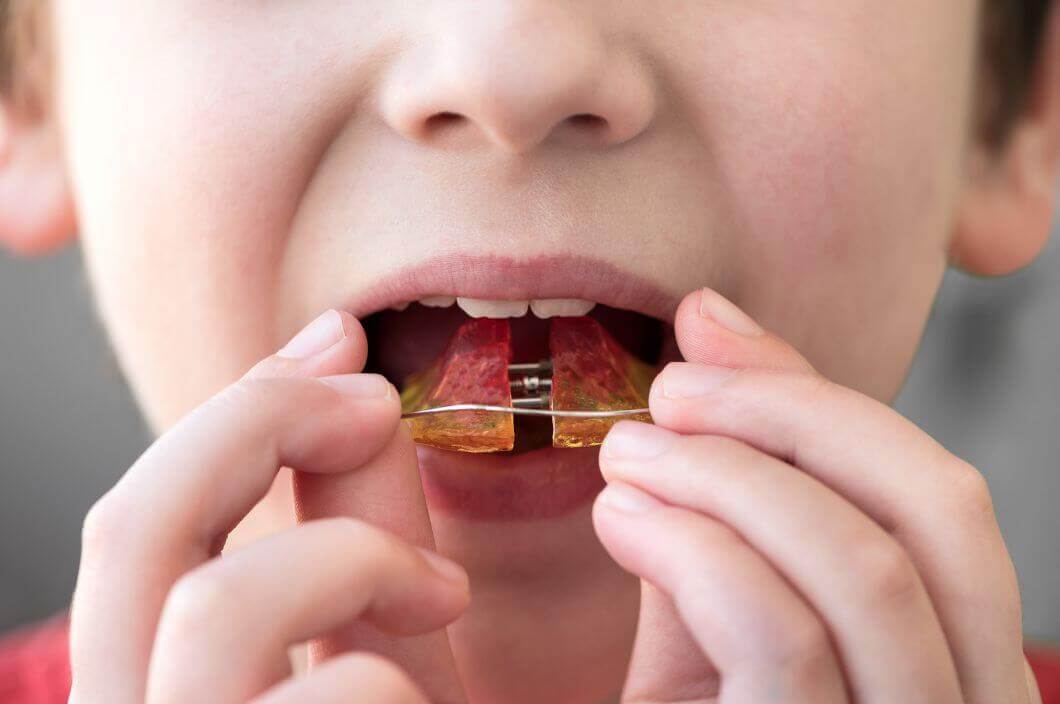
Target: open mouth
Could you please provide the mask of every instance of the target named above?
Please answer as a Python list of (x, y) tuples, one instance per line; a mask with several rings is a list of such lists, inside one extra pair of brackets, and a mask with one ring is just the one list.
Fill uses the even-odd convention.
[[(606, 331), (624, 352), (654, 369), (677, 357), (672, 328), (662, 319), (584, 299), (559, 298), (512, 300), (485, 299), (444, 295), (428, 295), (413, 301), (402, 301), (367, 317), (363, 321), (368, 337), (370, 354), (367, 369), (384, 375), (400, 389), (404, 388), (410, 378), (432, 365), (446, 350), (454, 336), (474, 319), (501, 319), (511, 329), (511, 364), (531, 364), (550, 359), (550, 329), (556, 320), (591, 319)], [(523, 453), (553, 445), (553, 424), (550, 419), (519, 416), (514, 419), (514, 453)]]
[[(667, 291), (649, 280), (601, 259), (566, 252), (519, 258), (495, 255), (453, 253), (438, 255), (361, 288), (347, 302), (346, 309), (363, 323), (368, 336), (368, 370), (383, 374), (401, 390), (407, 378), (427, 368), (443, 354), (457, 330), (482, 315), (499, 316), (511, 329), (511, 362), (540, 362), (549, 356), (549, 333), (555, 316), (573, 316), (565, 319), (596, 321), (630, 355), (655, 368), (680, 358), (672, 327), (681, 292)], [(419, 444), (417, 454), (424, 491), (431, 510), (471, 520), (532, 520), (557, 517), (585, 506), (602, 488), (596, 448), (553, 448), (553, 429), (550, 420), (518, 417), (514, 426), (514, 451), (477, 454), (455, 452)]]

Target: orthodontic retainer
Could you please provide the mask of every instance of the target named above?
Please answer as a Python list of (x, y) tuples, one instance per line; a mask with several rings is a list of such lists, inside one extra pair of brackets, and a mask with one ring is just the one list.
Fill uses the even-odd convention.
[[(655, 370), (627, 353), (593, 318), (554, 318), (550, 328), (551, 359), (533, 363), (510, 363), (510, 328), (507, 321), (482, 319), (466, 322), (455, 334), (446, 352), (425, 371), (410, 376), (402, 393), (403, 416), (411, 424), (415, 442), (445, 449), (467, 452), (493, 452), (511, 450), (514, 445), (514, 416), (546, 417), (553, 419), (553, 446), (567, 448), (598, 446), (612, 425), (623, 418), (651, 422), (646, 399)], [(455, 400), (462, 395), (475, 397), (467, 402)], [(468, 381), (481, 374), (479, 386)]]

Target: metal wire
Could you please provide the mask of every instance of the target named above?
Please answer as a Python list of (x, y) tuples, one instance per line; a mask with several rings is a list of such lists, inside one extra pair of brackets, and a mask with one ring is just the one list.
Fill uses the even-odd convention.
[(456, 404), (420, 410), (403, 414), (402, 419), (408, 419), (428, 415), (465, 411), (477, 411), (506, 413), (514, 415), (549, 417), (603, 419), (647, 414), (651, 411), (647, 408), (631, 409), (608, 411), (571, 411), (518, 407), (498, 406), (479, 404)]

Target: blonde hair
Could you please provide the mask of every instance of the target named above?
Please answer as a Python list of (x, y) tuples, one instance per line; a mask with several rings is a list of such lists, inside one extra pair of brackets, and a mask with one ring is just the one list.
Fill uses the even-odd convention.
[(47, 0), (0, 0), (0, 77), (0, 91), (7, 100), (22, 112), (38, 113), (46, 108), (51, 56), (48, 45), (49, 38), (45, 24)]
[(996, 147), (1003, 144), (1014, 122), (1027, 107), (1033, 84), (1034, 72), (1041, 50), (1046, 23), (1054, 0), (986, 0), (982, 10), (981, 67), (979, 114), (981, 137), (989, 144)]

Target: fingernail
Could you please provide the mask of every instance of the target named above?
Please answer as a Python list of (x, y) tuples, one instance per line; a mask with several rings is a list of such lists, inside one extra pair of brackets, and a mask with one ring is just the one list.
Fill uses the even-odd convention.
[(328, 349), (346, 336), (341, 316), (334, 310), (329, 310), (318, 317), (310, 323), (291, 339), (277, 354), (281, 357), (303, 359)]
[(707, 288), (701, 291), (699, 312), (701, 317), (708, 318), (723, 327), (738, 334), (752, 336), (762, 335), (765, 331), (752, 318), (730, 301), (711, 289)]
[(608, 507), (620, 512), (630, 514), (642, 514), (663, 507), (663, 503), (643, 491), (628, 484), (620, 483), (610, 483), (600, 494), (598, 501)]
[(417, 548), (429, 566), (445, 580), (457, 584), (466, 585), (467, 581), (467, 576), (466, 571), (455, 562), (442, 556), (436, 552), (425, 548)]
[(734, 369), (721, 367), (688, 363), (672, 363), (666, 367), (661, 375), (661, 384), (662, 394), (665, 398), (676, 399), (690, 399), (705, 396), (715, 391), (736, 373)]
[(347, 374), (323, 377), (319, 377), (319, 381), (350, 397), (365, 399), (389, 397), (393, 387), (385, 377), (377, 374)]
[(676, 435), (670, 431), (647, 423), (625, 422), (617, 424), (607, 435), (600, 452), (605, 457), (618, 460), (649, 460), (664, 454), (674, 442)]

